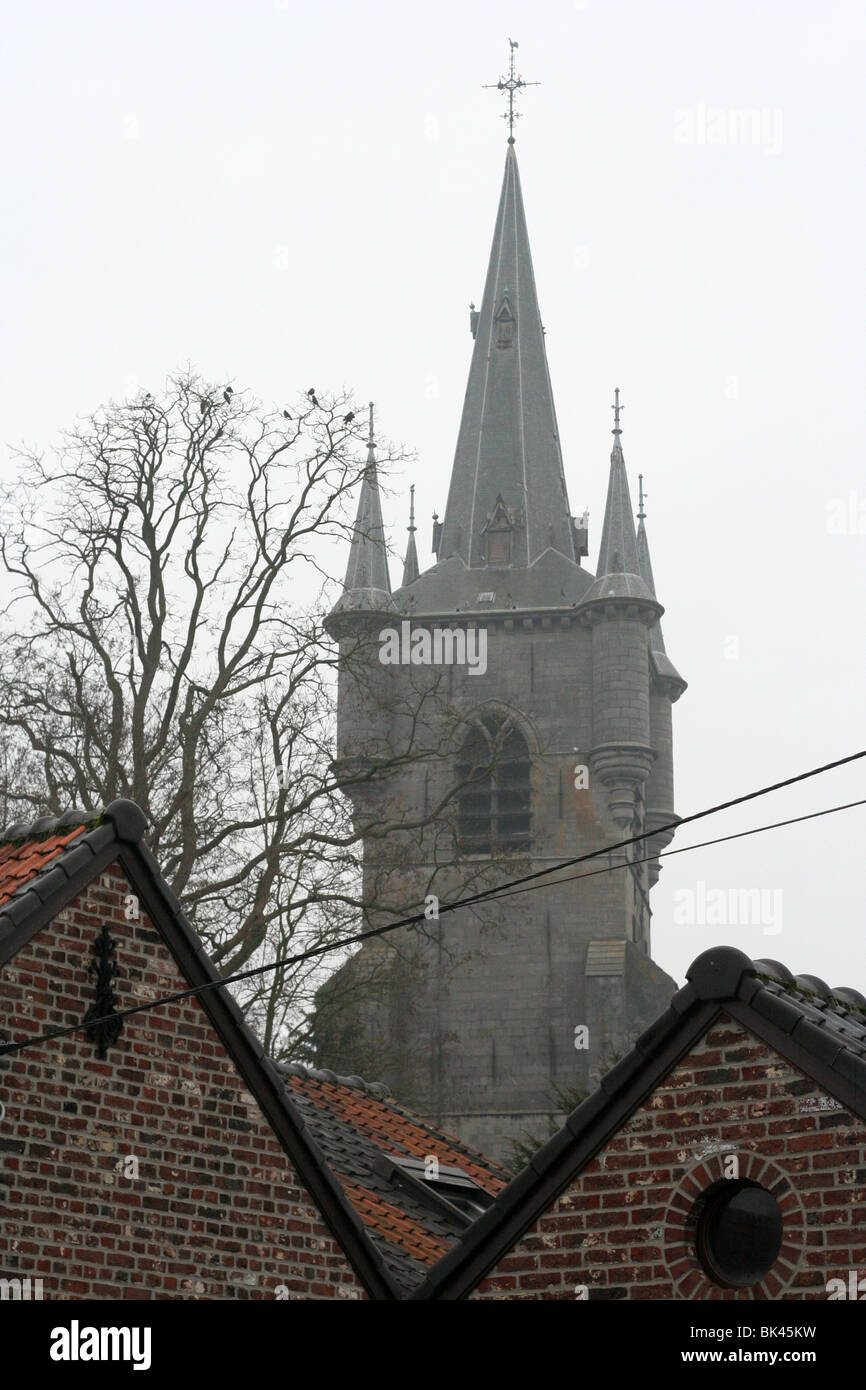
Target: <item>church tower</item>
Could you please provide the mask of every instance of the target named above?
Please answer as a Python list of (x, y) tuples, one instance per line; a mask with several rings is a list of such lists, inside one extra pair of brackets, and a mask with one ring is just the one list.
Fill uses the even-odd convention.
[[(685, 687), (664, 650), (641, 505), (636, 531), (621, 440), (621, 408), (616, 394), (608, 490), (596, 576), (586, 570), (587, 521), (571, 516), (511, 125), (483, 299), (469, 314), (474, 349), (443, 520), (434, 519), (434, 565), (419, 573), (412, 511), (403, 585), (390, 590), (372, 440), (344, 592), (328, 622), (343, 655), (338, 714), (338, 768), (365, 836), (364, 891), (373, 927), (544, 870), (544, 877), (498, 900), (472, 904), (371, 941), (319, 992), (316, 1032), (319, 1065), (386, 1080), (399, 1100), (493, 1156), (506, 1157), (511, 1140), (544, 1134), (562, 1113), (563, 1096), (590, 1089), (668, 1003), (676, 984), (651, 961), (649, 894), (674, 821), (671, 708)], [(569, 869), (559, 864), (656, 828), (651, 839)]]

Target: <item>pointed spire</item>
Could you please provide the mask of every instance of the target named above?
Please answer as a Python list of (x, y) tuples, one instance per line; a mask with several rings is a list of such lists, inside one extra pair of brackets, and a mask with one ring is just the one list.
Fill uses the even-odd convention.
[(514, 145), (509, 144), (482, 305), (471, 319), (475, 338), (467, 389), (438, 554), (439, 561), (458, 554), (470, 568), (487, 564), (487, 544), (484, 532), (500, 494), (513, 522), (511, 561), (512, 568), (527, 567), (550, 547), (574, 562), (573, 537), (554, 406)]
[(391, 590), (376, 463), (373, 413), (374, 409), (372, 401), (369, 407), (369, 425), (367, 465), (360, 492), (343, 593), (332, 612), (359, 611), (390, 611), (394, 609)]
[[(657, 621), (648, 632), (648, 642), (651, 662), (655, 675), (675, 683), (681, 687), (675, 698), (687, 688), (686, 684), (667, 655), (660, 621)], [(646, 515), (645, 508), (646, 494), (643, 489), (643, 474), (639, 478), (639, 498), (637, 540), (637, 549), (640, 574), (647, 588), (655, 599), (656, 595), (645, 522)]]
[(615, 419), (613, 431), (614, 442), (611, 454), (609, 484), (600, 547), (596, 582), (587, 593), (583, 603), (589, 603), (602, 598), (623, 597), (653, 600), (654, 595), (641, 576), (634, 523), (626, 469), (621, 443), (621, 413), (624, 409), (619, 400), (619, 388), (616, 388), (613, 407)]
[(405, 587), (414, 582), (419, 576), (419, 568), (415, 538), (416, 527), (414, 520), (414, 500), (415, 484), (410, 486), (410, 519), (408, 529), (409, 535), (404, 564), (402, 586)]

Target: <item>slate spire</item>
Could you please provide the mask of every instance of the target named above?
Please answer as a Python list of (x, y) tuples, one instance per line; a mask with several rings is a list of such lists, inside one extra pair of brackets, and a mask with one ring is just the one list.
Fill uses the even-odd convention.
[[(643, 474), (639, 478), (639, 495), (638, 522), (636, 542), (640, 575), (652, 596), (656, 596), (648, 541), (645, 523), (646, 515), (644, 505), (646, 495), (643, 490)], [(648, 642), (654, 673), (658, 676), (674, 682), (679, 682), (684, 690), (686, 685), (667, 655), (660, 620), (649, 629)]]
[(487, 525), (493, 519), (499, 497), (507, 515), (504, 522), (500, 508), (495, 529), (510, 528), (509, 564), (526, 568), (550, 547), (574, 561), (572, 529), (556, 419), (514, 145), (509, 144), (485, 287), (480, 309), (471, 314), (474, 347), (447, 503), (437, 553), (439, 561), (458, 554), (472, 568), (488, 563)]
[(415, 539), (416, 528), (414, 518), (414, 494), (415, 488), (414, 483), (410, 488), (410, 519), (408, 528), (409, 538), (406, 550), (403, 575), (402, 586), (406, 587), (415, 581), (420, 574)]
[(619, 388), (616, 387), (614, 409), (615, 413), (614, 444), (611, 452), (609, 481), (597, 570), (597, 578), (583, 600), (584, 605), (602, 598), (617, 597), (633, 598), (654, 601), (654, 594), (641, 575), (635, 529), (626, 469), (621, 443), (620, 413), (624, 408), (619, 401)]
[(393, 610), (387, 555), (376, 464), (373, 424), (373, 404), (370, 402), (368, 449), (367, 464), (360, 492), (343, 592), (332, 612), (359, 611), (381, 612)]

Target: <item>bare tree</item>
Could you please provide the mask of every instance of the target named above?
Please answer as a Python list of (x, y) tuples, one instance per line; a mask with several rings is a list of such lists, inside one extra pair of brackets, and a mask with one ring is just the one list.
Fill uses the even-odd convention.
[[(355, 494), (366, 466), (351, 399), (307, 392), (291, 409), (265, 410), (245, 393), (205, 382), (189, 371), (171, 378), (159, 399), (148, 393), (101, 410), (67, 434), (52, 454), (20, 453), (20, 480), (2, 498), (0, 557), (14, 589), (0, 620), (0, 805), (7, 821), (132, 798), (150, 818), (149, 840), (163, 872), (223, 973), (276, 960), (312, 944), (335, 942), (357, 925), (358, 908), (398, 916), (412, 910), (386, 874), (362, 877), (361, 840), (415, 832), (441, 816), (456, 789), (415, 819), (398, 808), (372, 826), (348, 806), (345, 786), (385, 777), (402, 760), (442, 756), (442, 738), (426, 749), (417, 734), (425, 705), (437, 697), (435, 679), (418, 692), (414, 708), (403, 710), (403, 746), (349, 769), (334, 763), (335, 666), (347, 663), (321, 622), (351, 529)], [(240, 996), (267, 1047), (281, 1057), (296, 1052), (307, 1025), (306, 1011), (324, 967), (311, 963), (264, 974)]]

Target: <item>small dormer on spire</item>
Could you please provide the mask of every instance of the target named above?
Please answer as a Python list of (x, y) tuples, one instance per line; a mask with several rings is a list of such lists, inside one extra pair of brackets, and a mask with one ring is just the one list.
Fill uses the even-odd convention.
[(515, 519), (506, 506), (500, 492), (482, 531), (484, 546), (484, 557), (487, 565), (497, 567), (511, 565), (513, 556), (513, 536), (515, 528)]
[(356, 611), (380, 612), (394, 610), (391, 589), (376, 462), (374, 427), (374, 406), (372, 401), (369, 406), (368, 456), (359, 498), (343, 592), (331, 613)]
[(496, 347), (501, 349), (512, 347), (514, 339), (514, 316), (511, 306), (508, 288), (505, 287), (499, 306), (495, 315), (496, 333)]
[(408, 529), (409, 537), (405, 556), (402, 586), (405, 587), (413, 583), (419, 576), (419, 568), (415, 538), (416, 529), (414, 511), (414, 497), (415, 487), (413, 483), (410, 487), (410, 517)]

